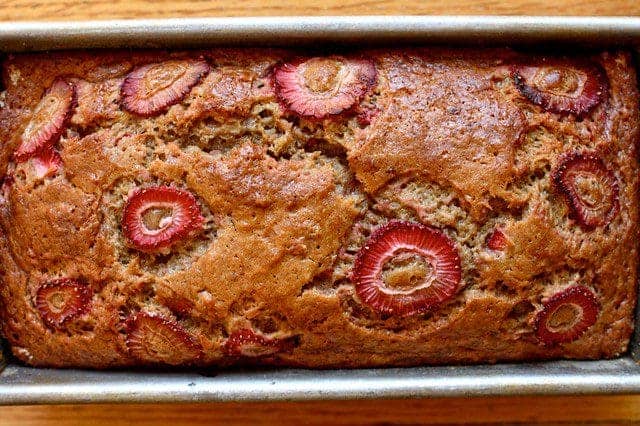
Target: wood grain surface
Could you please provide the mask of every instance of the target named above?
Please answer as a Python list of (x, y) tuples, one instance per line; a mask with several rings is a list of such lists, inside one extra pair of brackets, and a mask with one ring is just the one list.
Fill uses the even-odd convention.
[(412, 425), (417, 424), (437, 425), (466, 424), (478, 425), (501, 424), (545, 425), (552, 424), (599, 424), (603, 425), (626, 424), (640, 419), (640, 406), (638, 398), (625, 396), (610, 396), (606, 397), (504, 397), (498, 398), (401, 400), (265, 403), (187, 404), (165, 405), (86, 405), (5, 407), (0, 410), (0, 426), (19, 425), (67, 426), (76, 425), (105, 426), (130, 425), (140, 426), (175, 425), (250, 425), (254, 426), (283, 425), (336, 426), (367, 424), (387, 425), (392, 424)]
[(228, 0), (192, 0), (188, 1), (166, 0), (1, 0), (0, 4), (0, 20), (69, 20), (127, 18), (164, 18), (169, 17), (294, 15), (346, 15), (399, 14), (495, 14), (562, 15), (640, 15), (640, 0), (634, 0), (244, 0), (240, 1)]
[[(138, 426), (167, 424), (178, 425), (342, 425), (375, 424), (595, 424), (606, 425), (640, 423), (640, 396), (584, 396), (580, 397), (537, 397), (471, 398), (368, 401), (334, 401), (283, 403), (240, 403), (173, 405), (93, 405), (0, 407), (0, 425), (80, 425), (103, 426), (134, 425)], [(0, 21), (37, 20), (66, 20), (219, 16), (312, 15), (405, 14), (609, 15), (640, 15), (640, 0), (320, 0), (192, 0), (188, 1), (168, 0), (0, 0)]]

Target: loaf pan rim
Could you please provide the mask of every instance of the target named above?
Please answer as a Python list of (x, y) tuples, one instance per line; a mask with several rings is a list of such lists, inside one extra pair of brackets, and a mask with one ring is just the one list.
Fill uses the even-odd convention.
[(366, 16), (295, 16), (247, 17), (144, 19), (92, 21), (32, 21), (0, 22), (0, 51), (11, 52), (68, 49), (135, 47), (142, 48), (179, 47), (199, 47), (205, 45), (314, 45), (339, 41), (346, 44), (395, 43), (443, 43), (459, 45), (522, 45), (550, 41), (593, 45), (640, 46), (640, 17), (525, 16), (450, 15), (444, 16), (370, 15)]

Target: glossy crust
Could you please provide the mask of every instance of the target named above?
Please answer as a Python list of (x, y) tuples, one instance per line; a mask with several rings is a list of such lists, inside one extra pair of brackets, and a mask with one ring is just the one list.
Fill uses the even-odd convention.
[[(277, 65), (300, 59), (305, 52), (244, 49), (179, 52), (71, 52), (9, 56), (2, 64), (4, 93), (0, 94), (0, 169), (4, 179), (0, 196), (1, 328), (18, 359), (35, 366), (106, 368), (120, 366), (170, 364), (227, 366), (248, 361), (231, 349), (234, 333), (243, 332), (239, 342), (287, 342), (286, 350), (259, 352), (250, 363), (321, 368), (489, 362), (565, 358), (594, 359), (616, 357), (627, 349), (635, 304), (638, 238), (638, 94), (630, 56), (624, 52), (593, 53), (587, 60), (601, 68), (608, 87), (605, 97), (583, 114), (550, 114), (521, 94), (511, 73), (515, 66), (535, 66), (541, 58), (506, 50), (376, 50), (353, 53), (371, 60), (376, 67), (377, 81), (346, 113), (310, 119), (286, 112), (274, 91), (273, 72)], [(432, 310), (406, 316), (376, 311), (360, 300), (351, 276), (356, 256), (376, 230), (394, 220), (421, 224), (442, 232), (460, 252), (461, 280), (454, 295)], [(120, 224), (127, 196), (142, 187), (170, 185), (192, 194), (202, 213), (202, 229), (159, 253), (135, 250), (124, 237)], [(563, 194), (554, 187), (552, 175), (570, 152), (590, 152), (616, 177), (618, 207), (605, 226), (579, 227)], [(120, 89), (129, 74), (146, 64), (205, 60), (211, 70), (148, 118), (126, 111)], [(52, 162), (14, 161), (21, 137), (45, 91), (60, 77), (76, 87), (77, 105), (61, 131)], [(572, 342), (546, 346), (536, 337), (535, 319), (546, 301), (562, 290), (577, 285), (590, 287), (601, 309), (594, 324)], [(63, 330), (52, 329), (42, 320), (35, 303), (41, 283), (67, 278), (83, 280), (94, 292), (84, 314), (65, 319)], [(401, 256), (388, 264), (387, 278), (402, 282), (413, 279), (425, 265), (418, 256)], [(150, 337), (136, 325), (139, 318), (146, 331), (155, 324), (163, 330)], [(176, 354), (168, 349), (182, 345), (187, 348)], [(562, 57), (564, 67), (575, 59)]]

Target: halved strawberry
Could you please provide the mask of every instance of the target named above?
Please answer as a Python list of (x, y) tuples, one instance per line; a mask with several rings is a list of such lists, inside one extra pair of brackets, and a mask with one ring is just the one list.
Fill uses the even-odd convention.
[(58, 78), (47, 91), (36, 107), (30, 121), (21, 136), (21, 144), (15, 154), (15, 158), (19, 161), (24, 161), (38, 151), (48, 146), (51, 147), (56, 143), (61, 134), (68, 119), (73, 115), (73, 111), (75, 107), (75, 87), (69, 82)]
[(491, 233), (487, 235), (486, 240), (487, 247), (492, 250), (497, 251), (503, 251), (508, 245), (508, 240), (502, 229), (498, 227), (498, 228), (494, 229)]
[(603, 226), (609, 223), (616, 215), (619, 209), (618, 188), (618, 183), (616, 178), (596, 153), (590, 152), (571, 152), (563, 155), (557, 168), (553, 173), (552, 177), (555, 188), (563, 195), (570, 208), (572, 218), (576, 220), (584, 230), (591, 230), (598, 226)]
[(306, 60), (280, 64), (275, 70), (274, 75), (276, 94), (285, 108), (303, 116), (317, 118), (323, 118), (329, 115), (336, 115), (350, 108), (360, 101), (368, 91), (375, 85), (377, 78), (377, 71), (372, 61), (364, 59), (349, 59), (337, 56), (317, 57)]
[(52, 175), (56, 173), (62, 165), (62, 159), (56, 150), (52, 147), (46, 146), (36, 154), (32, 161), (36, 172), (36, 176), (41, 179)]
[(156, 252), (168, 248), (175, 243), (200, 231), (204, 221), (196, 199), (190, 192), (170, 186), (155, 186), (142, 189), (135, 189), (130, 195), (124, 208), (122, 219), (122, 227), (125, 235), (132, 247), (145, 252)]
[(590, 327), (596, 322), (600, 307), (595, 295), (589, 288), (579, 285), (575, 285), (555, 294), (544, 303), (542, 309), (536, 316), (534, 324), (535, 333), (540, 341), (546, 345), (553, 345), (570, 342), (577, 339)]
[(89, 307), (91, 299), (91, 290), (89, 285), (79, 280), (67, 278), (61, 278), (44, 283), (37, 291), (35, 301), (35, 305), (39, 312), (44, 323), (50, 327), (55, 328), (59, 328), (70, 320), (79, 316), (86, 312)]
[(203, 355), (203, 348), (181, 325), (158, 314), (145, 312), (140, 312), (130, 316), (125, 323), (127, 336), (126, 345), (130, 353), (134, 358), (147, 363), (154, 363), (172, 365), (186, 365), (196, 363)]
[(546, 110), (559, 113), (566, 112), (574, 113), (580, 116), (587, 113), (607, 96), (608, 90), (608, 83), (604, 71), (594, 63), (588, 63), (576, 64), (568, 61), (556, 60), (549, 60), (538, 66), (520, 66), (514, 70), (513, 75), (516, 85), (520, 92), (532, 102), (541, 106)]
[(275, 339), (267, 337), (257, 333), (250, 329), (240, 329), (232, 333), (225, 342), (223, 348), (224, 353), (229, 356), (239, 356), (255, 358), (272, 355), (287, 349), (287, 339)]
[(202, 78), (210, 72), (210, 66), (203, 60), (172, 60), (163, 62), (145, 65), (134, 69), (124, 80), (121, 88), (122, 104), (126, 110), (144, 117), (148, 117), (160, 114), (170, 106), (180, 102)]
[(424, 312), (437, 306), (455, 295), (461, 280), (461, 261), (454, 243), (443, 233), (435, 228), (416, 223), (394, 220), (376, 229), (356, 256), (352, 276), (360, 300), (380, 313), (405, 316)]

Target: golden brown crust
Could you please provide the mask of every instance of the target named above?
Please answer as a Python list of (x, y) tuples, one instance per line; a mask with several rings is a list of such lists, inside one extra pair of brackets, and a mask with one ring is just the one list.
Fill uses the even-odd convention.
[(379, 86), (380, 94), (377, 103), (380, 113), (367, 128), (358, 135), (356, 148), (349, 152), (350, 165), (367, 192), (374, 193), (389, 180), (405, 175), (418, 176), (457, 192), (475, 216), (489, 207), (488, 199), (504, 193), (507, 185), (513, 178), (514, 152), (525, 124), (524, 115), (513, 103), (506, 101), (492, 85), (491, 73), (495, 71), (495, 64), (471, 64), (445, 59), (432, 64), (428, 55), (418, 59), (390, 53), (381, 59), (382, 82)]
[[(0, 96), (0, 167), (5, 178), (0, 197), (0, 253), (3, 284), (0, 290), (2, 329), (16, 356), (31, 365), (102, 368), (164, 362), (146, 347), (144, 361), (132, 353), (127, 326), (139, 315), (150, 315), (199, 353), (184, 363), (221, 366), (245, 362), (322, 368), (483, 362), (564, 358), (609, 358), (625, 352), (632, 328), (638, 251), (638, 94), (630, 55), (621, 51), (590, 56), (607, 73), (608, 97), (583, 117), (546, 112), (519, 92), (510, 73), (512, 64), (540, 64), (541, 57), (500, 50), (473, 51), (428, 49), (355, 53), (372, 60), (378, 73), (376, 86), (354, 107), (342, 114), (309, 120), (285, 109), (275, 96), (271, 70), (280, 63), (300, 56), (296, 51), (219, 49), (211, 51), (62, 53), (11, 56), (1, 65), (5, 91)], [(358, 299), (351, 274), (354, 257), (375, 229), (393, 219), (421, 222), (444, 231), (460, 253), (462, 277), (456, 296), (423, 314), (404, 317), (384, 316)], [(120, 223), (125, 201), (134, 188), (168, 184), (193, 193), (205, 218), (202, 231), (161, 254), (141, 253), (127, 243)], [(570, 216), (569, 206), (553, 186), (551, 175), (565, 152), (595, 152), (619, 183), (619, 210), (608, 225), (585, 231)], [(140, 65), (178, 58), (203, 58), (212, 69), (184, 98), (157, 116), (143, 119), (121, 108), (121, 86), (127, 74)], [(52, 82), (61, 76), (74, 84), (78, 104), (55, 148), (63, 159), (61, 168), (50, 176), (39, 177), (32, 159), (17, 164), (12, 157), (34, 108)], [(596, 323), (574, 342), (546, 346), (535, 337), (534, 318), (548, 297), (576, 283), (594, 291), (601, 307)], [(41, 284), (59, 278), (83, 279), (93, 292), (89, 310), (55, 329), (45, 324), (33, 302)], [(265, 354), (256, 358), (232, 356), (223, 349), (231, 334), (240, 332), (254, 337), (238, 344), (237, 353)], [(507, 243), (502, 250), (487, 247), (487, 236), (499, 228)], [(259, 347), (260, 342), (285, 342), (277, 350)], [(165, 337), (141, 334), (135, 344)]]

